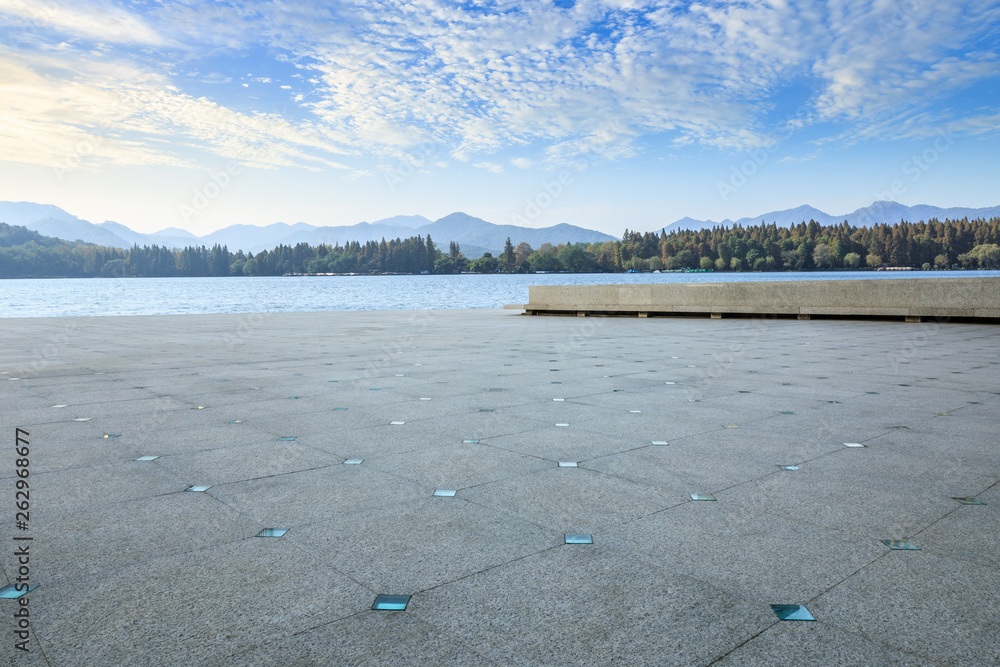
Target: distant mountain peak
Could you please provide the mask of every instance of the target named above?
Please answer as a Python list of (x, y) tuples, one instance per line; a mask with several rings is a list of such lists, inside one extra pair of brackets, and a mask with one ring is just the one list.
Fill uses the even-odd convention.
[(154, 233), (158, 236), (189, 237), (193, 239), (197, 239), (197, 236), (186, 230), (174, 227), (167, 227)]
[(398, 215), (393, 217), (378, 220), (372, 223), (374, 225), (380, 225), (411, 228), (415, 229), (428, 224), (432, 224), (431, 220), (421, 215)]

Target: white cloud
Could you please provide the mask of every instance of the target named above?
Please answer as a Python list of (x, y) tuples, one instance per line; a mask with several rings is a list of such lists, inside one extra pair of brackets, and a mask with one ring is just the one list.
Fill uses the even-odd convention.
[(529, 169), (536, 164), (534, 161), (528, 158), (522, 157), (517, 157), (510, 160), (511, 164), (520, 169)]
[(497, 173), (495, 174), (503, 173), (504, 170), (502, 165), (494, 163), (488, 162), (473, 163), (474, 167), (486, 170), (492, 173)]
[(811, 154), (798, 156), (786, 156), (778, 160), (779, 163), (792, 163), (792, 164), (805, 162), (812, 161), (820, 156), (816, 153)]
[(123, 65), (110, 66), (102, 61), (75, 60), (71, 71), (62, 60), (51, 57), (24, 58), (0, 51), (0, 150), (0, 159), (59, 167), (73, 167), (105, 164), (194, 166), (184, 147), (192, 147), (263, 168), (285, 166), (349, 168), (327, 156), (348, 154), (339, 138), (325, 128), (307, 123), (293, 124), (277, 115), (239, 113), (205, 99), (182, 94), (166, 80)]
[[(0, 0), (0, 13), (19, 19), (23, 31), (20, 37), (26, 40), (32, 39), (37, 27), (47, 27), (63, 33), (105, 42), (162, 45), (166, 41), (140, 18), (116, 6), (105, 3), (91, 3), (74, 1), (72, 5), (55, 1), (45, 2), (22, 0)], [(16, 41), (18, 35), (14, 33)]]

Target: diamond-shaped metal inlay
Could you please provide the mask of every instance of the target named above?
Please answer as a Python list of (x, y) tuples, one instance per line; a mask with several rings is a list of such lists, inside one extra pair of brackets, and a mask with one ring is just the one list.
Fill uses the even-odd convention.
[(409, 601), (411, 596), (405, 595), (391, 595), (380, 594), (376, 598), (371, 608), (373, 610), (388, 610), (401, 611), (405, 610)]
[(913, 546), (910, 542), (902, 540), (880, 540), (881, 542), (892, 550), (920, 550), (919, 547)]
[(0, 599), (17, 599), (39, 587), (37, 585), (30, 585), (25, 587), (21, 590), (18, 590), (15, 584), (12, 584), (0, 589)]
[(254, 537), (267, 538), (280, 538), (287, 533), (289, 529), (281, 528), (265, 528), (258, 532)]
[(953, 499), (964, 505), (986, 505), (986, 503), (974, 497), (954, 497)]
[(771, 605), (772, 609), (781, 621), (815, 621), (815, 618), (804, 605)]
[(593, 540), (591, 534), (564, 534), (564, 540), (566, 544), (593, 544)]
[(690, 496), (692, 500), (697, 501), (714, 501), (717, 499), (711, 494), (692, 493)]

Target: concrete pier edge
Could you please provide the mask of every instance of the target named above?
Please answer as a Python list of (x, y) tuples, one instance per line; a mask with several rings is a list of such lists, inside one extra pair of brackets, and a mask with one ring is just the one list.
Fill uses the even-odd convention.
[(506, 305), (506, 309), (523, 309), (527, 315), (623, 316), (649, 317), (660, 316), (708, 316), (717, 319), (723, 316), (858, 319), (896, 319), (917, 322), (927, 319), (1000, 323), (1000, 278), (991, 277), (959, 278), (883, 279), (613, 285), (529, 286), (529, 303)]

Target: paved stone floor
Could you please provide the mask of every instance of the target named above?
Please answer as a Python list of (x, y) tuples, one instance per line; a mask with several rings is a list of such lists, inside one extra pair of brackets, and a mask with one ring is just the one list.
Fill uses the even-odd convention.
[[(701, 665), (1000, 664), (1000, 326), (849, 321), (547, 318), (481, 310), (0, 320), (0, 420), (7, 443), (0, 461), (0, 563), (8, 584), (17, 576), (14, 536), (31, 535), (30, 654), (13, 649), (16, 600), (0, 599), (0, 663), (17, 665), (596, 664)], [(15, 529), (15, 431), (27, 429), (30, 446), (30, 530)], [(805, 605), (816, 622), (780, 621), (771, 605)], [(411, 596), (405, 611), (372, 611), (378, 594)], [(593, 544), (565, 544), (564, 534), (589, 534)], [(905, 540), (920, 550), (890, 550), (882, 540)], [(289, 530), (280, 538), (254, 537), (267, 527)], [(977, 497), (984, 505), (961, 505), (955, 497)]]

